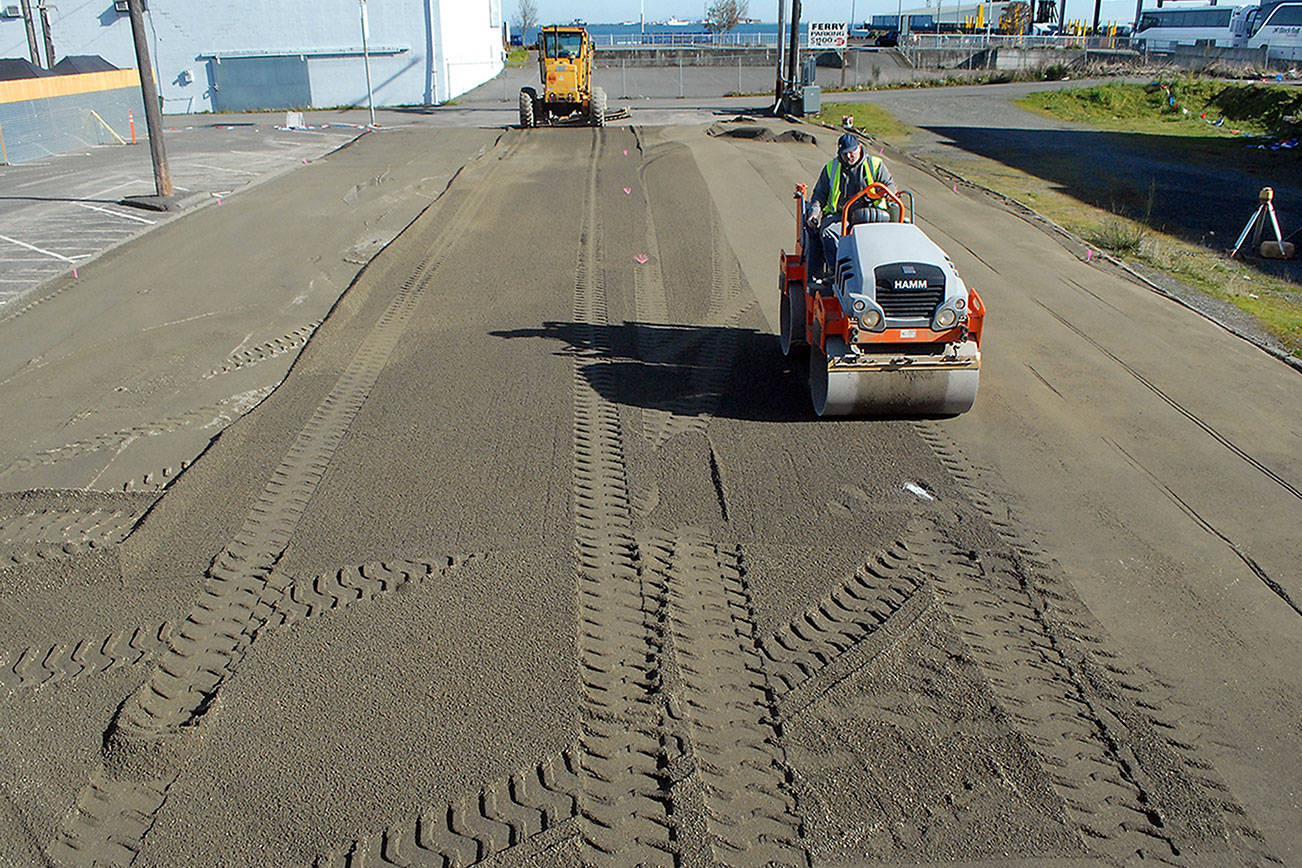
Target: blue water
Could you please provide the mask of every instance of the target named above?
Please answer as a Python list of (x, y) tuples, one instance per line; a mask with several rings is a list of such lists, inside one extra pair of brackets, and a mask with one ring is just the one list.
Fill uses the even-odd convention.
[[(645, 43), (650, 44), (712, 44), (716, 42), (722, 44), (749, 43), (760, 42), (774, 45), (777, 41), (777, 23), (744, 24), (725, 34), (716, 35), (708, 32), (698, 21), (685, 26), (654, 25), (648, 22), (645, 28)], [(638, 24), (587, 23), (583, 25), (597, 45), (635, 43), (643, 39), (642, 27)], [(538, 28), (532, 28), (526, 33), (525, 44), (536, 43)], [(802, 42), (807, 35), (808, 27), (807, 22), (801, 25)], [(569, 22), (555, 22), (563, 25)]]

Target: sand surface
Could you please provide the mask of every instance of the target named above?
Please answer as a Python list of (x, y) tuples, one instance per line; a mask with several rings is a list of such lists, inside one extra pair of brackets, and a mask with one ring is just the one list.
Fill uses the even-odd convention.
[(1302, 527), (1302, 383), (1295, 372), (1188, 311), (1082, 261), (1020, 218), (902, 164), (892, 172), (917, 194), (920, 220), (990, 307), (981, 393), (972, 412), (949, 421), (815, 421), (800, 365), (777, 352), (776, 250), (791, 243), (791, 185), (812, 180), (828, 151), (769, 121), (773, 141), (708, 135), (705, 127), (401, 131), (382, 134), (116, 249), (83, 280), (0, 325), (1, 403), (0, 487), (0, 865), (601, 865), (1124, 864), (1258, 865), (1302, 860), (1299, 824), (1298, 527)]

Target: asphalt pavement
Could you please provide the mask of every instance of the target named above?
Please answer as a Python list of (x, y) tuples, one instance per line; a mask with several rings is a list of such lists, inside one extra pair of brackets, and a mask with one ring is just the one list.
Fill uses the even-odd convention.
[[(142, 125), (137, 144), (102, 146), (0, 168), (0, 317), (11, 304), (52, 277), (71, 272), (99, 254), (168, 220), (170, 215), (121, 204), (124, 198), (153, 195), (156, 190), (147, 139)], [(331, 117), (316, 119), (312, 129), (286, 129), (284, 114), (257, 117), (169, 116), (164, 137), (178, 204), (184, 209), (215, 203), (268, 176), (318, 158), (361, 134), (363, 128)]]
[[(101, 257), (80, 280), (45, 285), (0, 325), (0, 404), (24, 410), (0, 421), (0, 635), (0, 847), (16, 864), (255, 865), (330, 864), (684, 865), (935, 864), (1289, 864), (1298, 860), (1298, 580), (1293, 557), (1302, 516), (1298, 372), (1180, 306), (1079, 257), (1018, 216), (903, 164), (891, 170), (917, 197), (922, 224), (988, 304), (981, 393), (972, 412), (951, 421), (814, 419), (801, 363), (778, 353), (775, 253), (792, 242), (791, 191), (825, 163), (828, 145), (711, 134), (699, 124), (583, 130), (390, 129), (149, 232)], [(162, 467), (162, 492), (134, 483), (141, 468)]]

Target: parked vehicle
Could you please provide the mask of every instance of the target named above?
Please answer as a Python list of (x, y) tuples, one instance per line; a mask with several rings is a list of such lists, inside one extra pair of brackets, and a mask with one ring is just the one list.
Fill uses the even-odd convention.
[(1240, 47), (1246, 43), (1250, 30), (1250, 16), (1258, 10), (1254, 7), (1209, 6), (1189, 8), (1149, 9), (1141, 12), (1134, 35), (1136, 47), (1160, 51), (1169, 50), (1176, 45), (1190, 45), (1210, 43), (1220, 47)]
[(1272, 59), (1294, 60), (1302, 58), (1302, 3), (1281, 3), (1271, 7), (1264, 6), (1259, 10), (1252, 10), (1257, 14), (1251, 24), (1256, 25), (1246, 41), (1246, 47), (1256, 49), (1266, 45), (1268, 57)]

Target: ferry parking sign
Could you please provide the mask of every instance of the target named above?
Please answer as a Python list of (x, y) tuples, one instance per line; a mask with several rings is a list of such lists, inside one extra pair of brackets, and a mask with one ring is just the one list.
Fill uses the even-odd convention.
[(809, 35), (808, 48), (813, 49), (826, 49), (843, 50), (848, 46), (848, 35), (847, 22), (811, 22), (809, 26)]

